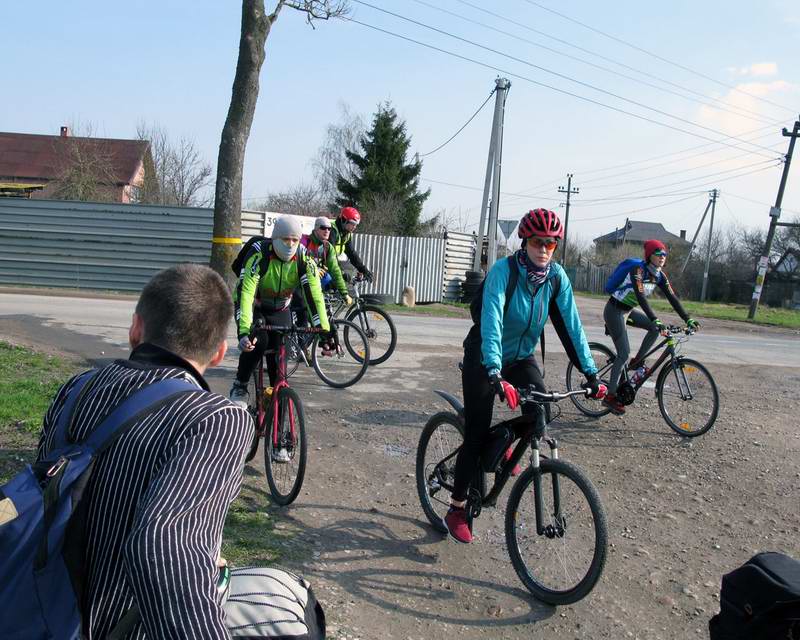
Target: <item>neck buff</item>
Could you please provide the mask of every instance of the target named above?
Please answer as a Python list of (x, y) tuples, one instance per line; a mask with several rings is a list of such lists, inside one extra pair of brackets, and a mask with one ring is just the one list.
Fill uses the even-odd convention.
[(658, 277), (659, 274), (661, 270), (661, 268), (657, 267), (648, 261), (647, 264), (648, 269), (652, 275)]
[(273, 248), (276, 254), (282, 261), (287, 262), (293, 258), (297, 250), (297, 245), (291, 246), (291, 247), (280, 238), (274, 238), (272, 241)]
[(546, 280), (550, 270), (550, 262), (544, 267), (540, 267), (533, 263), (528, 256), (525, 248), (523, 247), (517, 251), (517, 262), (521, 265), (525, 267), (527, 273), (527, 277), (529, 281), (534, 287), (538, 287)]

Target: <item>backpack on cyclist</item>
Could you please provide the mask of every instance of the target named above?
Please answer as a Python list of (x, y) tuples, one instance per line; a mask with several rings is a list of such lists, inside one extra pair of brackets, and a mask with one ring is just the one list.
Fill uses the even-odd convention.
[(628, 258), (624, 260), (617, 266), (609, 277), (604, 287), (605, 293), (612, 294), (621, 285), (625, 278), (635, 266), (645, 266), (646, 262), (644, 260), (637, 258)]
[(0, 600), (4, 614), (0, 618), (0, 637), (4, 639), (31, 640), (62, 638), (71, 640), (81, 638), (81, 606), (86, 574), (84, 565), (86, 504), (81, 498), (91, 476), (94, 460), (146, 413), (153, 411), (182, 392), (199, 390), (196, 386), (184, 380), (171, 379), (154, 383), (138, 391), (122, 402), (82, 442), (69, 442), (68, 435), (75, 411), (98, 371), (89, 371), (78, 377), (66, 399), (54, 430), (52, 450), (45, 459), (28, 466), (0, 488)]
[(742, 566), (723, 576), (720, 595), (720, 612), (709, 621), (710, 640), (748, 640), (763, 639), (800, 640), (800, 562), (782, 553), (766, 552), (757, 554)]
[(276, 568), (245, 567), (231, 569), (227, 601), (225, 605), (226, 625), (233, 638), (300, 640), (319, 640), (325, 638), (325, 614), (308, 582), (295, 574)]
[[(231, 269), (238, 278), (244, 265), (251, 255), (262, 250), (265, 255), (269, 255), (269, 250), (271, 247), (271, 239), (265, 236), (257, 235), (248, 239), (242, 247), (234, 260), (231, 264)], [(267, 270), (265, 269), (262, 262), (262, 273)]]

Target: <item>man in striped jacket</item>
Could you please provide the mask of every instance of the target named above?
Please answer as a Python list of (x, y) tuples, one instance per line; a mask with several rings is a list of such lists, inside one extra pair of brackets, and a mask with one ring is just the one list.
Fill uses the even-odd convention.
[[(122, 400), (146, 385), (168, 378), (182, 378), (196, 385), (198, 390), (181, 395), (177, 402), (164, 405), (142, 417), (98, 458), (84, 496), (87, 522), (86, 550), (81, 569), (85, 587), (81, 608), (84, 638), (105, 638), (131, 608), (137, 607), (141, 617), (128, 638), (229, 638), (216, 588), (222, 531), (226, 513), (239, 490), (245, 456), (254, 432), (249, 414), (224, 397), (211, 392), (202, 375), (207, 368), (219, 364), (225, 355), (228, 323), (233, 313), (233, 303), (223, 280), (206, 266), (183, 264), (160, 272), (146, 285), (137, 304), (129, 334), (132, 351), (129, 360), (118, 360), (99, 371), (74, 413), (70, 434), (74, 440), (84, 439)], [(52, 447), (53, 429), (74, 379), (62, 386), (45, 417), (37, 458), (42, 459)]]

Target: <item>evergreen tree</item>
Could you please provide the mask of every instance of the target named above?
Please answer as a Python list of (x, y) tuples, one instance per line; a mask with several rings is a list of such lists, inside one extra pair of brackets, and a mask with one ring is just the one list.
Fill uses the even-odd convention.
[(419, 177), (422, 165), (418, 160), (410, 163), (405, 162), (410, 143), (404, 121), (399, 121), (396, 113), (389, 103), (380, 105), (374, 117), (371, 129), (359, 139), (362, 153), (347, 151), (346, 155), (353, 168), (352, 179), (338, 174), (337, 187), (340, 195), (336, 200), (336, 206), (354, 206), (362, 212), (362, 229), (373, 232), (394, 233), (413, 237), (421, 232), (420, 217), (423, 203), (430, 196), (430, 190), (419, 192)]

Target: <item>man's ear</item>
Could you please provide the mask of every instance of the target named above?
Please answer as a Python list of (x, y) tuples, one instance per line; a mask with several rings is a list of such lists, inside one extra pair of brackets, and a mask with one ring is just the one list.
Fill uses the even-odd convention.
[(227, 341), (223, 340), (220, 344), (217, 350), (208, 365), (209, 368), (216, 366), (222, 362), (226, 354), (228, 347)]
[(131, 325), (129, 329), (129, 342), (131, 349), (134, 349), (144, 341), (144, 323), (142, 318), (138, 313), (133, 313)]

